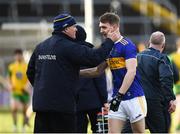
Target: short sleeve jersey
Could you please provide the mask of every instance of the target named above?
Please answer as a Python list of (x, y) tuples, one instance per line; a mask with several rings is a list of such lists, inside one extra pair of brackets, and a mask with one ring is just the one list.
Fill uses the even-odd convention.
[(11, 81), (13, 88), (13, 92), (17, 94), (22, 94), (22, 92), (26, 85), (28, 81), (27, 76), (26, 77), (27, 64), (24, 62), (18, 63), (20, 62), (13, 62), (15, 63), (11, 63), (8, 68), (8, 70)]
[[(114, 47), (113, 47), (107, 60), (108, 65), (110, 68), (112, 72), (113, 78), (113, 87), (114, 85), (113, 91), (113, 95), (111, 96), (115, 96), (119, 90), (122, 84), (124, 78), (127, 72), (125, 61), (132, 58), (136, 58), (137, 52), (136, 46), (128, 39), (123, 37), (121, 37), (116, 43), (115, 41)], [(123, 100), (128, 100), (139, 96), (143, 96), (144, 94), (142, 87), (140, 83), (139, 76), (138, 72), (137, 71), (134, 80), (129, 88), (125, 94), (123, 98)]]

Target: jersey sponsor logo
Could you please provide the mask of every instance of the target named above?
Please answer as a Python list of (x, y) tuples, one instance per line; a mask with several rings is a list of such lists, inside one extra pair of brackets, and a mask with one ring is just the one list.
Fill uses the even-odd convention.
[(129, 92), (127, 92), (127, 96), (131, 96), (131, 93)]
[(56, 55), (38, 55), (38, 60), (56, 60)]
[(115, 70), (116, 69), (125, 68), (125, 59), (122, 57), (116, 57), (114, 58), (110, 58), (107, 60), (108, 66), (109, 64), (110, 69)]
[(22, 80), (23, 75), (22, 72), (16, 72), (16, 77), (18, 80)]

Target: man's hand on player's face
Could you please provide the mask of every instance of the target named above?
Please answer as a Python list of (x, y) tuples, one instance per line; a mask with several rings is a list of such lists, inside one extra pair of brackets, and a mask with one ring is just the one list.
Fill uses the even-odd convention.
[(111, 27), (110, 26), (109, 31), (107, 34), (107, 38), (109, 38), (114, 42), (116, 41), (120, 38), (120, 34), (119, 29), (115, 29), (115, 31), (113, 27)]

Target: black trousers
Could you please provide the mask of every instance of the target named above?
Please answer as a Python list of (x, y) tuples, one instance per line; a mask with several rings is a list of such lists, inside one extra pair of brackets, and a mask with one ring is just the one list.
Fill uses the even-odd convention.
[(34, 133), (75, 133), (76, 131), (76, 114), (71, 114), (55, 112), (36, 112), (35, 120)]
[(100, 108), (98, 109), (93, 109), (85, 111), (79, 111), (77, 114), (77, 132), (80, 133), (87, 133), (88, 123), (88, 116), (91, 124), (91, 129), (93, 133), (97, 133), (97, 124), (96, 126), (97, 122), (97, 113), (100, 112)]
[(148, 100), (147, 98), (147, 106), (148, 110), (146, 120), (146, 124), (148, 127), (151, 133), (168, 133), (169, 125), (169, 120), (168, 105), (165, 104), (167, 103), (163, 103), (159, 101)]
[[(147, 115), (145, 119), (146, 124), (151, 133), (168, 133), (170, 125), (171, 120), (170, 119), (170, 113), (168, 111), (168, 105), (165, 103), (163, 103), (159, 101), (149, 100), (147, 98)], [(130, 123), (128, 120), (125, 125), (123, 131), (122, 129), (122, 133), (131, 133), (132, 131), (130, 124)]]

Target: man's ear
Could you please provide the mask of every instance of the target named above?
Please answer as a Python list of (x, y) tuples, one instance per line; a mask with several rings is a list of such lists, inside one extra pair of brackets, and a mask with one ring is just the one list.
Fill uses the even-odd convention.
[(162, 46), (162, 52), (166, 51), (167, 47), (165, 44), (165, 42)]
[(66, 33), (67, 33), (67, 29), (65, 29), (61, 32)]
[(162, 48), (165, 48), (165, 43), (163, 43)]
[(65, 28), (64, 30), (65, 34), (68, 30), (68, 28)]

